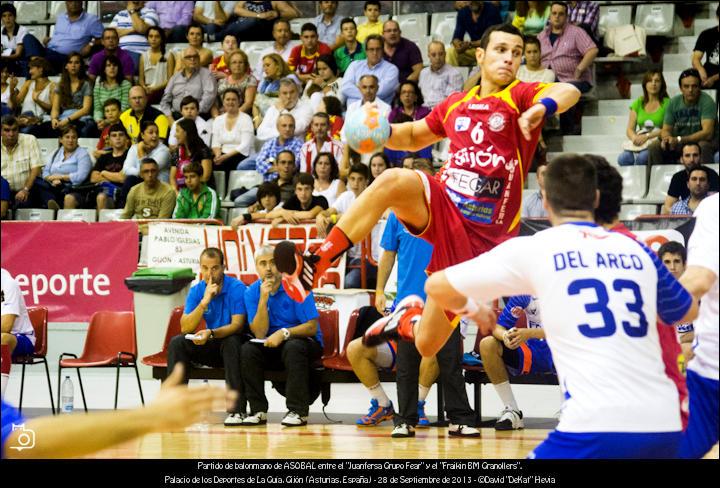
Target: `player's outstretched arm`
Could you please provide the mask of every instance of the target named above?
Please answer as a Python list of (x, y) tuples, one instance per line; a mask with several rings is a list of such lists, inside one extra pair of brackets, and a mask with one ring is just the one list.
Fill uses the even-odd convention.
[(690, 322), (697, 317), (698, 309), (697, 301), (701, 299), (712, 287), (717, 277), (713, 271), (702, 266), (689, 265), (679, 280), (680, 284), (694, 297), (693, 305), (681, 322)]
[(447, 278), (445, 271), (441, 271), (432, 274), (426, 282), (425, 289), (428, 297), (434, 299), (438, 306), (446, 310), (448, 310), (471, 319), (475, 321), (483, 335), (488, 335), (492, 333), (496, 326), (497, 322), (497, 317), (493, 310), (488, 306), (477, 302), (456, 290), (451, 284)]
[(397, 124), (392, 124), (392, 133), (385, 146), (392, 150), (413, 151), (417, 151), (435, 143), (443, 139), (431, 131), (425, 119)]
[[(560, 114), (566, 111), (577, 103), (580, 99), (581, 93), (576, 87), (568, 83), (554, 83), (543, 92), (541, 98), (549, 98), (555, 101), (557, 105), (557, 109), (556, 113)], [(518, 118), (518, 124), (524, 136), (527, 140), (531, 140), (531, 132), (539, 126), (543, 121), (546, 115), (547, 109), (542, 103), (535, 103)]]
[[(18, 430), (9, 436), (3, 448), (5, 457), (14, 458), (64, 458), (82, 456), (122, 443), (152, 432), (180, 429), (197, 422), (219, 402), (225, 406), (226, 396), (224, 389), (216, 387), (190, 388), (181, 384), (183, 376), (183, 364), (178, 364), (164, 383), (155, 400), (146, 407), (129, 411), (71, 416), (47, 417), (29, 421), (25, 427), (35, 432), (35, 445), (33, 449), (17, 450), (4, 447), (18, 444), (16, 438), (22, 431)], [(235, 401), (231, 397), (226, 401)]]

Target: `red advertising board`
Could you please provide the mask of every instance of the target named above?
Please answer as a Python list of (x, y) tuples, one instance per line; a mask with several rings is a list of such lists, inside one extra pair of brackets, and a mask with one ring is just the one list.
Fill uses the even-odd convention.
[(93, 313), (100, 310), (115, 311), (133, 310), (133, 297), (123, 281), (137, 269), (139, 243), (137, 223), (132, 222), (85, 223), (81, 222), (50, 222), (2, 222), (2, 265), (19, 283), (27, 306), (48, 306), (50, 322), (87, 322)]

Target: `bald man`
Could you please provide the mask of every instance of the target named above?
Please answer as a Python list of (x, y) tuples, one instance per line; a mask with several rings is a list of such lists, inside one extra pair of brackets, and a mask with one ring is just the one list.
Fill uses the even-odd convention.
[(159, 107), (171, 121), (181, 117), (180, 106), (182, 99), (187, 96), (192, 96), (199, 101), (199, 107), (200, 115), (207, 120), (210, 114), (210, 110), (216, 97), (216, 84), (209, 69), (200, 66), (200, 53), (196, 48), (191, 46), (182, 51), (182, 70), (172, 76), (167, 85)]

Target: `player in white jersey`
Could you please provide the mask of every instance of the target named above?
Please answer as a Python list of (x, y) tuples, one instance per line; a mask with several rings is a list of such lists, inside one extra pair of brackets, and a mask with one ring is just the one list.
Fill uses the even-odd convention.
[(507, 295), (528, 294), (538, 297), (543, 306), (544, 329), (565, 398), (559, 425), (528, 457), (535, 458), (669, 458), (677, 456), (681, 435), (681, 420), (677, 389), (665, 373), (656, 321), (659, 316), (667, 325), (691, 318), (697, 311), (697, 302), (675, 279), (650, 249), (629, 237), (606, 230), (594, 223), (593, 210), (599, 199), (595, 168), (585, 156), (564, 155), (550, 163), (545, 175), (544, 204), (554, 227), (531, 236), (514, 238), (471, 260), (431, 275), (426, 284), (426, 291), (440, 306), (480, 320), (481, 330), (488, 331), (494, 324), (485, 321), (487, 306), (477, 304)]
[(2, 394), (3, 398), (9, 376), (11, 361), (11, 357), (30, 355), (34, 352), (35, 338), (34, 330), (27, 311), (23, 296), (18, 284), (8, 271), (3, 268), (0, 270), (1, 282), (1, 309), (0, 314), (2, 321), (2, 330), (1, 339), (3, 360), (2, 361)]
[(693, 348), (694, 356), (688, 365), (687, 380), (690, 397), (690, 413), (689, 424), (681, 442), (680, 457), (687, 458), (699, 458), (706, 454), (719, 439), (719, 346), (718, 283), (719, 269), (718, 258), (719, 246), (719, 198), (717, 193), (704, 199), (695, 211), (696, 223), (688, 244), (687, 268), (680, 281), (695, 297), (701, 300), (699, 316), (694, 322), (695, 340)]
[[(484, 369), (504, 405), (503, 409), (495, 425), (495, 430), (512, 430), (524, 428), (523, 416), (518, 406), (510, 385), (508, 373), (515, 376), (533, 373), (554, 373), (551, 353), (546, 341), (541, 318), (539, 303), (536, 297), (524, 295), (510, 297), (498, 319), (492, 335), (482, 339), (480, 343), (480, 352)], [(527, 327), (515, 327), (523, 311), (527, 320)]]

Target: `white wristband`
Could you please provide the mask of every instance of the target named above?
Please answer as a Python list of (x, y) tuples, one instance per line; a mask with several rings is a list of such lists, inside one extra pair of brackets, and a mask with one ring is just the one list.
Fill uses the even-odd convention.
[(476, 301), (468, 296), (466, 303), (461, 309), (450, 310), (457, 315), (465, 317), (471, 317), (479, 311), (479, 307)]

